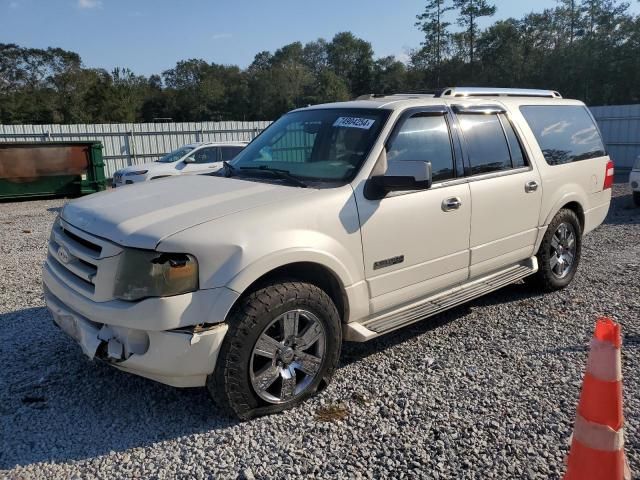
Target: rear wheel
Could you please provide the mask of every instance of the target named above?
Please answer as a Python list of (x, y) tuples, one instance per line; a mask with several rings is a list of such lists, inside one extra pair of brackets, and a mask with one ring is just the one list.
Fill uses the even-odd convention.
[(214, 373), (208, 379), (207, 386), (212, 397), (226, 411), (243, 419), (283, 411), (296, 405), (315, 393), (323, 383), (328, 383), (338, 362), (341, 345), (341, 326), (337, 309), (326, 293), (316, 286), (301, 282), (286, 282), (266, 285), (245, 297), (229, 317), (229, 329), (222, 346)]
[(539, 269), (537, 273), (531, 280), (546, 291), (552, 291), (564, 288), (573, 280), (579, 264), (581, 253), (582, 232), (580, 223), (574, 211), (567, 209), (561, 209), (549, 225), (544, 237), (537, 255)]
[(633, 194), (633, 200), (635, 205), (639, 207), (640, 207), (640, 192), (634, 191)]

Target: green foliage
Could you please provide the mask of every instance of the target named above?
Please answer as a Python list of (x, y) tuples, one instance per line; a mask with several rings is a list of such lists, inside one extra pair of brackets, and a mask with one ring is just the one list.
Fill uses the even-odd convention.
[(248, 68), (210, 63), (201, 59), (183, 60), (160, 75), (138, 76), (128, 69), (117, 68), (110, 72), (84, 67), (78, 54), (57, 48), (35, 49), (0, 43), (0, 123), (57, 123), (146, 122), (169, 118), (175, 121), (236, 120), (272, 120), (289, 110), (312, 104), (347, 100), (366, 93), (388, 93), (460, 85), (549, 88), (591, 104), (620, 104), (640, 101), (640, 16), (629, 14), (629, 4), (619, 0), (558, 0), (555, 8), (495, 22), (484, 30), (479, 19), (495, 14), (495, 7), (484, 0), (426, 0), (424, 11), (418, 15), (416, 25), (424, 34), (424, 40), (405, 64), (393, 56), (376, 59), (370, 43), (347, 32), (338, 33), (331, 41), (320, 39), (305, 44), (294, 42), (273, 52), (259, 52)]

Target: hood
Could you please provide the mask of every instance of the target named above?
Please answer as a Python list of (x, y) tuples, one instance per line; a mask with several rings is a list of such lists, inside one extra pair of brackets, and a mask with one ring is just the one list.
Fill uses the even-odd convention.
[(262, 183), (229, 178), (206, 176), (182, 176), (146, 182), (95, 194), (72, 201), (63, 208), (61, 217), (75, 227), (124, 246), (153, 250), (162, 239), (185, 229), (232, 214), (273, 203), (288, 201), (310, 194), (313, 190), (268, 183)]
[(157, 162), (148, 163), (137, 165), (128, 166), (120, 169), (118, 171), (125, 173), (142, 170), (156, 170), (160, 168), (173, 167), (173, 163), (166, 164)]

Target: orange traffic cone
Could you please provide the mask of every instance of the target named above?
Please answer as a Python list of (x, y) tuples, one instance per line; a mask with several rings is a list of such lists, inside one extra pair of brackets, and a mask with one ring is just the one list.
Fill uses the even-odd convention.
[(597, 321), (594, 337), (592, 340), (580, 397), (568, 461), (564, 480), (630, 480), (630, 474), (624, 453), (624, 434), (623, 429), (620, 325), (610, 319), (602, 318)]

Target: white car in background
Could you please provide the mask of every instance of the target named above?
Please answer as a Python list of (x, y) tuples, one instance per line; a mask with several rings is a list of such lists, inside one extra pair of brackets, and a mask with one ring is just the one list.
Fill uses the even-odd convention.
[(632, 192), (634, 203), (635, 205), (640, 207), (640, 155), (636, 160), (632, 170), (630, 174), (629, 182)]
[(117, 187), (171, 176), (210, 173), (222, 168), (222, 162), (231, 160), (244, 149), (248, 142), (217, 142), (215, 143), (196, 143), (185, 145), (174, 151), (167, 154), (155, 162), (139, 165), (130, 166), (115, 172), (113, 176), (112, 187)]

